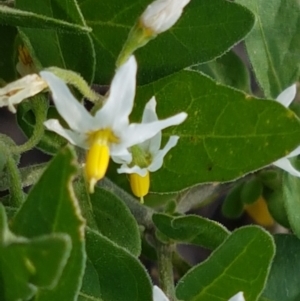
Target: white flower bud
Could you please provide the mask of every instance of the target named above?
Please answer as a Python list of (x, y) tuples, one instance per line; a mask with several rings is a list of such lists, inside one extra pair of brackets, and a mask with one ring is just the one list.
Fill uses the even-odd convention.
[(140, 20), (143, 26), (151, 30), (156, 34), (158, 34), (167, 30), (173, 26), (177, 21), (181, 15), (184, 7), (188, 4), (190, 0), (156, 0), (148, 6), (144, 12), (141, 16)]

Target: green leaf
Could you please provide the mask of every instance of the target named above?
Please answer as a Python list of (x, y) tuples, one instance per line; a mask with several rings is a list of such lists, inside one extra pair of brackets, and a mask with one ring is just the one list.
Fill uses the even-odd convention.
[(9, 231), (4, 208), (1, 204), (0, 209), (0, 230), (1, 234), (0, 245), (0, 296), (1, 300), (11, 301), (14, 300), (27, 299), (33, 296), (37, 289), (37, 287), (52, 288), (56, 286), (70, 254), (71, 248), (71, 241), (68, 235), (62, 234), (57, 234), (42, 236), (29, 240), (24, 237), (16, 237)]
[(102, 235), (107, 237), (118, 245), (126, 249), (135, 256), (139, 256), (141, 251), (141, 242), (139, 229), (135, 219), (126, 205), (117, 197), (108, 191), (100, 188), (96, 187), (95, 192), (91, 195), (91, 199), (95, 220)]
[(290, 226), (293, 231), (298, 238), (300, 238), (300, 183), (300, 179), (291, 175), (287, 173), (286, 172), (283, 176), (283, 195), (284, 205), (287, 215)]
[[(157, 102), (157, 112), (159, 119), (164, 119), (182, 111), (188, 112), (188, 119), (177, 127), (172, 127), (163, 131), (163, 146), (171, 135), (180, 135), (179, 143), (165, 157), (163, 167), (155, 173), (151, 173), (151, 183), (150, 192), (173, 192), (181, 190), (199, 183), (230, 181), (270, 164), (294, 149), (300, 144), (300, 122), (294, 113), (275, 101), (259, 99), (222, 85), (195, 71), (182, 71), (137, 89), (137, 96), (135, 109), (132, 120), (140, 121), (145, 103), (155, 94)], [(128, 182), (124, 176), (118, 178), (115, 172), (111, 171), (110, 176), (129, 188)]]
[(229, 52), (220, 57), (215, 60), (205, 64), (195, 65), (197, 66), (192, 66), (192, 70), (197, 70), (202, 72), (219, 82), (225, 85), (229, 86), (248, 92), (250, 91), (250, 77), (249, 72), (242, 60), (232, 51)]
[(220, 224), (214, 221), (199, 216), (193, 215), (174, 217), (163, 214), (153, 214), (153, 221), (158, 230), (168, 237), (174, 240), (181, 242), (198, 245), (210, 249), (214, 249), (224, 242), (224, 240), (228, 237), (230, 232), (224, 227)]
[(244, 204), (253, 204), (256, 200), (257, 202), (258, 198), (262, 195), (263, 190), (263, 186), (259, 178), (255, 177), (252, 178), (248, 181), (244, 182), (244, 184), (241, 191), (241, 199)]
[(101, 291), (101, 299), (104, 301), (152, 301), (152, 286), (148, 275), (145, 269), (139, 261), (139, 260), (132, 255), (123, 248), (118, 246), (107, 238), (92, 230), (88, 229), (86, 235), (86, 248), (88, 257), (94, 266), (98, 274)]
[(178, 299), (188, 301), (196, 301), (227, 300), (240, 291), (244, 292), (245, 300), (250, 301), (256, 301), (263, 290), (274, 254), (274, 244), (271, 235), (259, 227), (253, 226), (247, 226), (239, 229), (233, 232), (223, 244), (213, 252), (211, 256), (204, 262), (196, 266), (187, 273), (179, 282), (176, 289), (176, 294)]
[(75, 156), (69, 147), (66, 147), (53, 159), (46, 170), (43, 174), (38, 182), (31, 190), (27, 199), (16, 215), (13, 221), (12, 226), (13, 231), (19, 235), (25, 236), (30, 238), (55, 233), (65, 233), (69, 235), (72, 241), (72, 250), (69, 259), (58, 284), (53, 290), (40, 290), (35, 301), (72, 300), (77, 296), (80, 288), (84, 270), (85, 259), (84, 242), (84, 221), (81, 215), (79, 206), (72, 189), (71, 182), (77, 169), (75, 162)]
[(279, 235), (274, 235), (276, 246), (276, 254), (271, 269), (269, 278), (267, 282), (266, 287), (263, 293), (262, 301), (296, 301), (300, 299), (300, 279), (299, 275), (300, 267), (300, 241), (295, 236), (291, 235)]
[[(93, 43), (89, 34), (76, 35), (53, 30), (31, 29), (18, 27), (19, 31), (24, 42), (29, 50), (35, 64), (40, 68), (44, 68), (52, 66), (56, 66), (66, 69), (70, 69), (79, 73), (84, 77), (87, 82), (92, 82), (95, 70), (95, 56)], [(63, 20), (82, 27), (86, 27), (86, 24), (79, 9), (77, 2), (74, 0), (63, 0), (43, 1), (33, 2), (30, 0), (15, 0), (16, 8), (56, 19)]]
[(17, 32), (18, 31), (14, 28), (9, 26), (0, 26), (0, 37), (2, 42), (0, 44), (0, 78), (8, 82), (13, 81), (15, 78), (15, 73), (14, 50), (14, 44)]
[(241, 182), (241, 183), (236, 184), (227, 194), (223, 202), (222, 207), (222, 212), (226, 218), (239, 218), (242, 214), (244, 210), (244, 205), (242, 201), (241, 200), (241, 191), (243, 187), (244, 183), (245, 182)]
[(92, 29), (88, 27), (70, 23), (60, 19), (51, 18), (35, 13), (27, 11), (17, 9), (6, 6), (0, 5), (0, 24), (7, 25), (24, 27), (28, 28), (51, 29), (57, 29), (76, 34), (84, 34), (91, 31)]
[(244, 5), (256, 15), (256, 23), (250, 34), (246, 37), (245, 42), (248, 54), (257, 79), (264, 92), (266, 97), (276, 97), (286, 88), (296, 81), (299, 77), (299, 73), (300, 51), (299, 53), (300, 37), (299, 25), (300, 19), (300, 7), (298, 1), (285, 1), (277, 0), (269, 1), (267, 6), (265, 0), (237, 0), (238, 3)]
[[(221, 55), (245, 36), (250, 30), (254, 23), (254, 18), (251, 12), (235, 3), (219, 0), (196, 0), (188, 4), (178, 22), (168, 31), (160, 35), (136, 53), (139, 64), (139, 83), (143, 84), (173, 73), (188, 66), (205, 62)], [(92, 36), (96, 47), (98, 69), (94, 80), (109, 83), (116, 59), (119, 54), (131, 28), (149, 3), (149, 0), (141, 0), (133, 2), (129, 0), (121, 1), (117, 0), (105, 1), (89, 0), (85, 1), (79, 1), (83, 14), (87, 20), (87, 24), (93, 28)]]
[(90, 260), (87, 257), (85, 272), (82, 284), (81, 290), (78, 297), (78, 301), (103, 301), (101, 298), (101, 292), (98, 274), (96, 270)]

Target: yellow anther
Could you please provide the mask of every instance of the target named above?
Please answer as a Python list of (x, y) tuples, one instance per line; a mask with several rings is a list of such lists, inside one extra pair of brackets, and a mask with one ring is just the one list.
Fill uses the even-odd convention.
[(142, 199), (144, 196), (148, 194), (150, 185), (150, 178), (149, 173), (147, 170), (147, 174), (143, 177), (138, 174), (134, 173), (133, 173), (129, 175), (130, 179), (130, 183), (131, 189), (134, 195)]
[(87, 177), (89, 184), (89, 189), (90, 193), (94, 193), (94, 187), (98, 180), (102, 179), (105, 175), (109, 162), (109, 154), (110, 154), (108, 145), (106, 144), (94, 143), (90, 148), (87, 154), (86, 163), (85, 168)]
[(253, 204), (247, 205), (245, 205), (245, 209), (252, 219), (258, 224), (265, 227), (269, 227), (273, 225), (274, 221), (272, 217), (269, 212), (265, 199), (261, 196), (260, 196), (257, 201), (256, 200)]

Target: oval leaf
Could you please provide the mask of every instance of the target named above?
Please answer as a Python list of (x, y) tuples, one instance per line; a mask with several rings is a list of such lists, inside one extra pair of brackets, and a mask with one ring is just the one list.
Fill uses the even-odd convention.
[(248, 226), (234, 231), (222, 245), (212, 253), (212, 255), (204, 262), (196, 266), (185, 275), (179, 282), (176, 289), (176, 294), (178, 299), (188, 301), (198, 301), (227, 300), (240, 291), (244, 292), (245, 300), (250, 301), (256, 301), (264, 287), (275, 251), (272, 237), (267, 232), (260, 228), (255, 226)]
[(214, 221), (198, 216), (194, 215), (175, 217), (170, 216), (163, 214), (153, 214), (153, 221), (158, 230), (168, 237), (174, 240), (181, 242), (198, 245), (210, 249), (214, 249), (224, 242), (224, 240), (228, 237), (230, 232), (224, 227), (220, 224)]

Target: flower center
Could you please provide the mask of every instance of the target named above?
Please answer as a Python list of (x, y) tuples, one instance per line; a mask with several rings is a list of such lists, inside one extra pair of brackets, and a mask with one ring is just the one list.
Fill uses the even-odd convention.
[(110, 143), (118, 143), (119, 140), (110, 129), (103, 129), (90, 133), (88, 140), (90, 147), (87, 153), (86, 163), (85, 168), (86, 174), (89, 184), (89, 189), (90, 193), (94, 193), (94, 187), (98, 180), (102, 179), (104, 177), (108, 167), (110, 154), (110, 150), (109, 147)]

